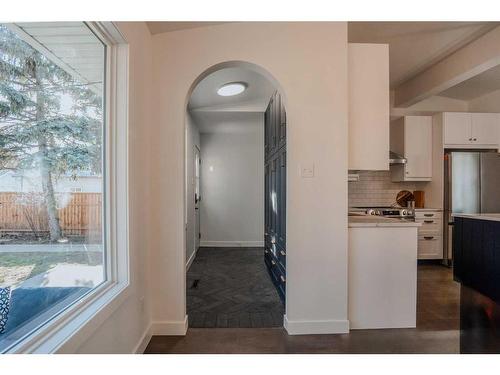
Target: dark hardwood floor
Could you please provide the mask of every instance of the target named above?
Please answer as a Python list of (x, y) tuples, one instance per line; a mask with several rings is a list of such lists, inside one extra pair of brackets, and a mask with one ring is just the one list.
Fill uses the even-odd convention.
[(187, 311), (190, 328), (263, 328), (282, 327), (283, 323), (284, 308), (267, 272), (263, 258), (263, 248), (201, 248), (197, 251), (197, 255), (187, 274)]
[(353, 330), (350, 334), (332, 335), (305, 335), (289, 336), (283, 328), (190, 328), (185, 336), (153, 336), (145, 353), (459, 353), (459, 285), (452, 281), (452, 270), (436, 264), (425, 264), (418, 267), (418, 282), (417, 329)]

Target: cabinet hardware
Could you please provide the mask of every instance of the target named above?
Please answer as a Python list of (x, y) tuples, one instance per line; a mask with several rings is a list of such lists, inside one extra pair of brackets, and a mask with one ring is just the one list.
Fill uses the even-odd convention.
[(430, 240), (434, 239), (434, 236), (424, 236), (425, 241), (426, 240)]
[(431, 224), (435, 222), (432, 220), (424, 220), (424, 223), (429, 224)]
[(283, 283), (287, 282), (286, 281), (286, 280), (283, 275), (280, 275), (280, 278)]
[(280, 253), (283, 257), (284, 256), (286, 255), (285, 251), (281, 250)]
[(271, 244), (276, 244), (276, 239), (272, 238), (274, 239), (271, 239)]
[(267, 254), (269, 253), (268, 250), (265, 250), (264, 253)]
[(274, 260), (271, 260), (271, 263), (273, 266), (277, 264), (276, 263)]
[(435, 215), (433, 214), (424, 214), (425, 217), (432, 217)]
[(477, 141), (477, 138), (474, 138), (473, 141)]
[(470, 138), (469, 137), (469, 141), (472, 141), (474, 139)]

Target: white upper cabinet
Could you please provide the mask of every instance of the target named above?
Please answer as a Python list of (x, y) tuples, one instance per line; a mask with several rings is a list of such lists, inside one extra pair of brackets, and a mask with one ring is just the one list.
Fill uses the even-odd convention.
[(461, 145), (470, 142), (471, 134), (471, 118), (470, 113), (443, 113), (443, 121), (444, 143), (448, 145)]
[(484, 145), (490, 145), (498, 147), (499, 141), (500, 119), (500, 115), (496, 113), (471, 113), (471, 136), (473, 144)]
[(395, 165), (391, 166), (391, 179), (394, 181), (432, 181), (432, 116), (406, 116), (391, 123), (390, 144), (391, 151), (395, 152), (407, 158), (407, 164)]
[(500, 114), (494, 113), (450, 113), (448, 112), (443, 114), (443, 142), (445, 148), (498, 148), (500, 137)]
[(348, 166), (349, 170), (389, 170), (389, 126), (390, 122), (389, 113), (390, 102), (389, 93), (389, 50), (387, 44), (365, 44), (349, 43), (348, 48), (349, 106), (349, 153)]

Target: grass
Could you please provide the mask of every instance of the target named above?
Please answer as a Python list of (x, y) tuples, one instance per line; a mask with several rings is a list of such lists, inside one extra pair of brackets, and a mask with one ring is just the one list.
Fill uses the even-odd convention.
[[(28, 266), (35, 265), (31, 272), (26, 278), (27, 279), (47, 271), (51, 268), (58, 264), (64, 263), (89, 265), (93, 266), (102, 264), (103, 260), (102, 253), (98, 252), (84, 252), (27, 252), (5, 253), (0, 253), (0, 266), (9, 268), (10, 267)], [(2, 278), (0, 276), (0, 282), (3, 282)]]

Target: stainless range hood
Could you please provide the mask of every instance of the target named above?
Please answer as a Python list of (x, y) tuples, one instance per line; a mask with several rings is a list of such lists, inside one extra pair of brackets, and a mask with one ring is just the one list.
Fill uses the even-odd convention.
[(392, 165), (398, 165), (405, 164), (407, 163), (407, 159), (404, 157), (392, 151), (390, 151), (389, 154), (389, 164)]

